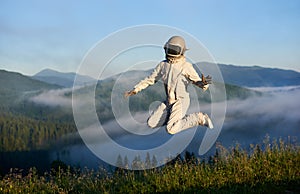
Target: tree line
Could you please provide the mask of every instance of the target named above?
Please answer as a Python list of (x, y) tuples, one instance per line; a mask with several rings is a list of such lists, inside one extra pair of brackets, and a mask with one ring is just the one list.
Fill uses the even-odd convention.
[(11, 115), (2, 113), (0, 116), (0, 151), (2, 152), (23, 151), (27, 151), (45, 149), (49, 149), (52, 145), (52, 144), (58, 140), (64, 135), (69, 133), (76, 132), (76, 128), (74, 122), (56, 122), (52, 120), (45, 120), (35, 119), (20, 115), (16, 116)]

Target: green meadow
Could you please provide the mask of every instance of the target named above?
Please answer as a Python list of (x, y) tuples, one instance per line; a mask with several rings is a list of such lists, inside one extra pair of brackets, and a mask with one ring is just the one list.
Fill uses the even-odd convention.
[(183, 157), (179, 156), (169, 163), (159, 168), (138, 171), (134, 171), (123, 169), (116, 169), (113, 171), (107, 171), (101, 168), (97, 170), (81, 169), (76, 169), (58, 161), (54, 162), (52, 171), (40, 175), (34, 167), (25, 173), (19, 169), (12, 169), (11, 172), (1, 177), (0, 184), (0, 193), (300, 193), (300, 149), (298, 144), (288, 139), (286, 142), (281, 139), (277, 140), (271, 140), (267, 137), (261, 144), (249, 145), (249, 148), (240, 148), (238, 144), (230, 148), (226, 148), (219, 144), (216, 145), (216, 151), (214, 155), (207, 159), (196, 158), (191, 154), (187, 154)]

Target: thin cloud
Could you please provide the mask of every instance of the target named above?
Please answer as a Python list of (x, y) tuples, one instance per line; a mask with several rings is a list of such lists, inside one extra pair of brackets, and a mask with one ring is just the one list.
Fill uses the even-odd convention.
[(71, 107), (72, 105), (72, 99), (69, 97), (65, 96), (65, 94), (72, 91), (72, 89), (68, 88), (67, 89), (51, 90), (44, 92), (38, 95), (31, 98), (29, 99), (32, 101), (37, 104), (39, 104), (51, 106), (56, 106)]

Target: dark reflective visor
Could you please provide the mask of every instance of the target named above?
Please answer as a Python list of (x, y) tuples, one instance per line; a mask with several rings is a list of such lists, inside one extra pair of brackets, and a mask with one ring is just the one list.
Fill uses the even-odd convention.
[(172, 55), (170, 56), (175, 55), (177, 55), (175, 56), (182, 54), (182, 50), (180, 46), (175, 45), (171, 45), (169, 44), (165, 47), (165, 51), (167, 55)]

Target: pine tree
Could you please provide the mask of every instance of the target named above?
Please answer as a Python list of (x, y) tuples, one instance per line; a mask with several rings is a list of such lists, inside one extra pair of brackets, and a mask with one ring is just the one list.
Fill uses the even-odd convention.
[(144, 168), (143, 167), (141, 159), (139, 155), (138, 155), (136, 156), (135, 156), (134, 160), (132, 162), (132, 169), (136, 170), (140, 170)]
[(156, 158), (155, 155), (153, 155), (152, 160), (152, 165), (153, 169), (155, 166), (156, 168), (158, 163)]
[(145, 168), (147, 169), (152, 168), (150, 157), (150, 155), (148, 151), (146, 156), (145, 163)]
[(125, 169), (129, 169), (129, 162), (127, 156), (125, 156), (124, 161), (124, 167)]
[(117, 158), (116, 166), (119, 168), (123, 168), (124, 167), (122, 158), (120, 154), (119, 154)]

